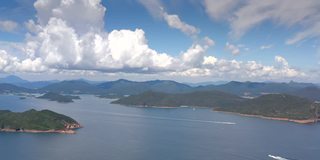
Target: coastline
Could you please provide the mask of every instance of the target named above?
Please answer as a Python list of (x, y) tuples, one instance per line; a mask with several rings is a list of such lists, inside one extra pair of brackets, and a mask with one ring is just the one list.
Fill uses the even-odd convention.
[(0, 129), (0, 132), (9, 132), (14, 133), (12, 132), (17, 133), (53, 133), (68, 134), (75, 134), (76, 132), (77, 131), (71, 130), (43, 130), (45, 131), (41, 130), (26, 130), (28, 129), (23, 130), (9, 129)]
[(259, 115), (244, 114), (235, 112), (222, 111), (214, 110), (214, 112), (218, 112), (230, 114), (243, 116), (250, 117), (266, 119), (272, 120), (285, 121), (292, 122), (300, 124), (311, 124), (316, 123), (315, 119), (310, 119), (300, 120), (287, 118), (275, 117), (270, 117)]
[(76, 134), (76, 129), (82, 128), (82, 126), (78, 124), (69, 124), (68, 126), (67, 124), (64, 130), (53, 130), (55, 129), (47, 130), (40, 130), (24, 129), (9, 129), (11, 128), (0, 129), (0, 132), (4, 132), (17, 133), (51, 133), (68, 134)]
[(115, 104), (128, 107), (143, 108), (149, 108), (164, 109), (172, 109), (187, 108), (196, 108), (194, 109), (200, 108), (198, 109), (205, 108), (209, 108), (211, 107), (196, 106), (177, 106), (173, 107), (169, 106), (151, 106), (135, 105), (128, 105), (124, 104), (112, 103)]

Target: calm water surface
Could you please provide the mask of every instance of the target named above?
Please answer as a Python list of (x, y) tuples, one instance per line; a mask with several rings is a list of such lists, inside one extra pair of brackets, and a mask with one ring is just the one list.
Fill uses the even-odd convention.
[(21, 100), (16, 96), (1, 95), (0, 100), (0, 109), (8, 109), (14, 111), (24, 111), (31, 108), (40, 109), (48, 109), (73, 117), (85, 127), (78, 130), (76, 135), (52, 134), (6, 133), (0, 133), (0, 159), (9, 160), (21, 159), (28, 160), (149, 160), (264, 160), (272, 159), (269, 155), (279, 156), (291, 160), (320, 160), (320, 125), (303, 125), (287, 122), (268, 120), (213, 112), (209, 109), (203, 109), (181, 108), (175, 109), (141, 108), (127, 107), (119, 105), (109, 104), (113, 100), (101, 99), (87, 95), (81, 96), (82, 99), (70, 104), (64, 104), (33, 98)]

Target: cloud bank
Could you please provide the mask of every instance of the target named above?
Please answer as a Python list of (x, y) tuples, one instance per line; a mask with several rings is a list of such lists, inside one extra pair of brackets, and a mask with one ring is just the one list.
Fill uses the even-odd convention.
[[(20, 49), (23, 55), (17, 56), (4, 49), (0, 49), (0, 70), (5, 73), (26, 72), (64, 72), (76, 73), (86, 71), (90, 72), (117, 73), (158, 74), (173, 76), (186, 76), (190, 77), (200, 76), (234, 78), (268, 78), (272, 77), (276, 79), (297, 77), (304, 76), (304, 72), (291, 68), (287, 61), (282, 57), (275, 57), (275, 66), (268, 66), (252, 61), (245, 62), (232, 60), (219, 59), (213, 56), (206, 55), (209, 48), (214, 46), (215, 42), (208, 37), (198, 38), (199, 29), (181, 20), (178, 15), (168, 14), (162, 6), (160, 2), (155, 0), (145, 1), (140, 1), (151, 13), (166, 21), (169, 27), (177, 29), (186, 34), (192, 37), (197, 37), (194, 41), (192, 45), (178, 56), (173, 56), (167, 53), (161, 53), (149, 47), (145, 33), (142, 29), (128, 30), (122, 29), (109, 32), (104, 31), (104, 17), (107, 11), (106, 7), (102, 5), (100, 0), (56, 0), (52, 1), (44, 0), (37, 0), (34, 4), (36, 11), (36, 19), (30, 20), (25, 24), (28, 31), (26, 35), (25, 42)], [(233, 54), (238, 54), (237, 47), (227, 43)], [(77, 16), (79, 11), (81, 11), (81, 16)]]

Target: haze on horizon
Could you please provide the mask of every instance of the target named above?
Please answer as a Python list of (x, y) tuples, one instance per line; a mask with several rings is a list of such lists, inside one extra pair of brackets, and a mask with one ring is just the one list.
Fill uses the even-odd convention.
[(267, 1), (251, 0), (227, 0), (223, 1), (215, 0), (175, 0), (171, 1), (157, 0), (15, 0), (2, 2), (0, 18), (0, 75), (18, 75), (29, 80), (69, 79), (84, 78), (95, 80), (113, 80), (121, 78), (135, 80), (168, 79), (183, 82), (217, 81), (221, 80), (256, 81), (288, 81), (292, 80), (318, 83), (319, 76), (320, 54), (320, 0), (271, 0)]

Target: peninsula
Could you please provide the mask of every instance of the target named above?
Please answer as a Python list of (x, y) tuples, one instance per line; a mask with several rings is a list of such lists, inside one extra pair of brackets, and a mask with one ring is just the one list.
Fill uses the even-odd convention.
[(159, 107), (178, 107), (182, 106), (203, 107), (210, 107), (216, 111), (233, 113), (242, 115), (258, 117), (279, 120), (285, 120), (300, 123), (312, 123), (317, 121), (319, 117), (319, 110), (318, 112), (319, 105), (308, 99), (291, 95), (283, 94), (269, 94), (250, 99), (219, 91), (200, 91), (185, 93), (172, 94), (149, 91), (141, 94), (124, 97), (112, 102), (116, 104), (150, 107), (154, 106)]
[(60, 114), (54, 112), (49, 110), (45, 110), (37, 111), (33, 109), (23, 112), (12, 112), (8, 110), (0, 110), (0, 132), (18, 132), (41, 133), (57, 133), (74, 134), (76, 129), (80, 128), (82, 126), (78, 122), (71, 118), (67, 116)]

